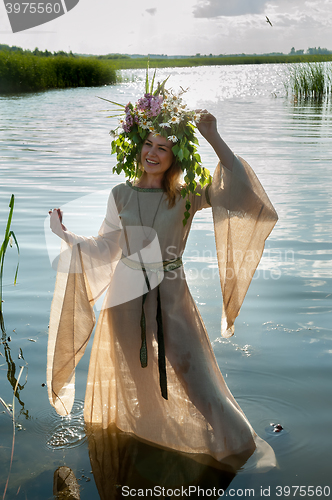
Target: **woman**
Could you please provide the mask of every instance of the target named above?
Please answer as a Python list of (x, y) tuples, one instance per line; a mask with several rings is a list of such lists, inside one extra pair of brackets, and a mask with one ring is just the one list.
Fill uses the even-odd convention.
[[(216, 362), (206, 330), (185, 281), (181, 258), (195, 211), (212, 206), (223, 300), (223, 336), (233, 335), (234, 322), (262, 253), (265, 241), (277, 219), (277, 215), (256, 176), (245, 162), (234, 155), (218, 134), (215, 118), (205, 110), (198, 113), (197, 128), (212, 146), (220, 160), (211, 184), (207, 173), (199, 165), (194, 145), (195, 139), (190, 120), (194, 115), (186, 110), (180, 97), (166, 91), (161, 85), (155, 94), (148, 93), (134, 105), (126, 105), (126, 120), (121, 122), (122, 132), (113, 140), (113, 151), (117, 153), (118, 165), (115, 169), (118, 173), (122, 170), (135, 180), (116, 186), (110, 195), (106, 216), (97, 238), (78, 237), (63, 227), (59, 208), (51, 212), (51, 229), (64, 240), (51, 314), (48, 356), (48, 389), (51, 403), (61, 415), (69, 414), (74, 398), (74, 369), (82, 355), (94, 325), (93, 304), (103, 290), (107, 290), (103, 308), (100, 314), (91, 353), (84, 412), (85, 421), (105, 429), (111, 426), (161, 447), (187, 453), (211, 457), (218, 462), (237, 468), (255, 451), (259, 439), (227, 387)], [(195, 181), (195, 174), (201, 175), (201, 185)], [(185, 185), (179, 182), (183, 170)]]

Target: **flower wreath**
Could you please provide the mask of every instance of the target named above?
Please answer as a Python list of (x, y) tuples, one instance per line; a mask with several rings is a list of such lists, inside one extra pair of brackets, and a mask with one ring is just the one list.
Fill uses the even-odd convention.
[(170, 90), (165, 90), (165, 84), (168, 78), (158, 85), (157, 89), (153, 91), (155, 72), (149, 89), (148, 69), (147, 69), (145, 94), (134, 105), (130, 102), (126, 105), (103, 99), (119, 107), (123, 108), (123, 112), (113, 116), (123, 116), (119, 121), (119, 126), (109, 133), (114, 137), (111, 144), (111, 153), (117, 155), (117, 164), (113, 169), (113, 173), (121, 174), (122, 170), (129, 179), (140, 177), (143, 173), (139, 166), (139, 159), (142, 147), (145, 141), (150, 133), (163, 136), (174, 143), (172, 151), (176, 160), (180, 165), (184, 175), (185, 184), (181, 188), (181, 194), (183, 198), (187, 197), (183, 222), (184, 226), (190, 216), (189, 212), (191, 205), (189, 198), (189, 193), (200, 195), (196, 190), (197, 184), (196, 175), (201, 186), (211, 183), (211, 176), (209, 170), (201, 166), (201, 159), (197, 151), (198, 140), (195, 135), (195, 125), (200, 119), (200, 114), (188, 109), (187, 105), (183, 103), (182, 95), (187, 91), (183, 89), (177, 94)]

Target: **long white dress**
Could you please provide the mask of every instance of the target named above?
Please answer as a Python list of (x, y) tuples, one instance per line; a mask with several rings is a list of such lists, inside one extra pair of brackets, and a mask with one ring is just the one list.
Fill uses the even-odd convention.
[[(149, 273), (151, 287), (144, 304), (148, 365), (143, 369), (140, 362), (142, 298), (146, 283), (141, 266), (127, 266), (122, 254), (127, 254), (133, 262), (144, 258), (145, 236), (153, 240), (154, 256), (160, 254), (158, 261), (170, 261), (183, 254), (192, 219), (196, 211), (212, 205), (223, 302), (223, 336), (233, 335), (234, 322), (263, 251), (265, 241), (278, 217), (260, 183), (247, 163), (235, 156), (232, 172), (219, 165), (216, 170), (212, 185), (200, 191), (200, 196), (191, 195), (191, 215), (186, 225), (182, 223), (186, 202), (180, 197), (173, 208), (169, 208), (162, 190), (137, 188), (128, 182), (115, 187), (110, 196), (106, 216), (97, 238), (78, 237), (67, 231), (67, 244), (63, 244), (51, 313), (48, 353), (48, 386), (50, 401), (60, 415), (69, 414), (73, 402), (75, 367), (83, 354), (94, 325), (93, 303), (105, 289), (106, 295), (95, 332), (90, 361), (84, 411), (85, 422), (107, 429), (111, 426), (163, 448), (198, 455), (207, 455), (220, 462), (233, 463), (235, 457), (249, 457), (255, 450), (259, 439), (226, 385), (218, 366), (202, 319), (188, 288), (182, 266), (166, 272)], [(158, 362), (157, 322), (156, 317), (158, 288), (160, 293), (166, 364), (168, 400), (161, 396)], [(126, 229), (133, 230), (129, 250)], [(273, 453), (268, 454), (268, 461), (273, 461)], [(139, 228), (140, 236), (132, 229)]]

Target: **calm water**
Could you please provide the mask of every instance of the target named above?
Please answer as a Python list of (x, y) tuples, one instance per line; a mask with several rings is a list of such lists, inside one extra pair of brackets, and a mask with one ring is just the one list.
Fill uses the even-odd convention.
[[(332, 115), (330, 104), (297, 103), (285, 97), (282, 80), (287, 71), (284, 65), (263, 65), (159, 71), (159, 79), (171, 73), (170, 84), (174, 89), (190, 87), (186, 100), (190, 106), (208, 109), (217, 116), (220, 133), (232, 148), (252, 165), (279, 214), (279, 222), (268, 240), (264, 254), (236, 323), (236, 335), (230, 340), (220, 340), (221, 293), (218, 280), (210, 210), (197, 214), (186, 251), (185, 266), (190, 286), (207, 327), (221, 369), (229, 386), (258, 434), (274, 448), (280, 468), (265, 474), (239, 474), (232, 483), (231, 488), (255, 488), (258, 499), (261, 487), (271, 487), (271, 498), (276, 498), (275, 486), (330, 486), (332, 497), (331, 463), (332, 337), (331, 322), (332, 300)], [(15, 407), (17, 426), (13, 463), (6, 499), (52, 499), (53, 472), (61, 465), (69, 465), (80, 479), (82, 500), (98, 498), (90, 466), (83, 425), (82, 412), (89, 352), (84, 356), (77, 371), (76, 401), (72, 418), (64, 421), (54, 413), (48, 402), (45, 379), (48, 320), (56, 273), (51, 267), (45, 240), (44, 226), (48, 209), (72, 202), (67, 211), (66, 223), (71, 230), (89, 235), (96, 233), (103, 218), (108, 191), (121, 180), (110, 173), (115, 160), (109, 156), (109, 132), (115, 122), (107, 118), (106, 105), (96, 95), (125, 103), (142, 94), (144, 71), (125, 72), (126, 83), (112, 87), (51, 91), (43, 93), (0, 97), (1, 162), (0, 227), (3, 234), (11, 194), (15, 193), (15, 209), (12, 227), (19, 241), (21, 254), (18, 285), (11, 285), (16, 263), (16, 249), (7, 253), (3, 292), (6, 329), (12, 341), (0, 347), (0, 397), (12, 404), (13, 389), (20, 367), (24, 366)], [(0, 407), (0, 492), (2, 496), (9, 470), (12, 440), (12, 420)], [(204, 165), (213, 171), (217, 159), (202, 139), (201, 154)], [(285, 430), (278, 434), (272, 433), (271, 422), (280, 423)], [(82, 203), (76, 200), (88, 194), (93, 195)]]

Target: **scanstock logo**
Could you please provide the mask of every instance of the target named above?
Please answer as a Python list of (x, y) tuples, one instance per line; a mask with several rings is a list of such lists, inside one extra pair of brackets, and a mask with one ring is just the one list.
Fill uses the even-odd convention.
[[(52, 268), (57, 270), (59, 283), (65, 282), (72, 273), (80, 275), (84, 271), (85, 275), (89, 282), (93, 296), (99, 300), (95, 303), (96, 311), (128, 302), (139, 297), (158, 286), (164, 277), (162, 253), (156, 232), (152, 227), (138, 226), (123, 226), (119, 219), (116, 205), (112, 193), (107, 189), (76, 198), (60, 207), (63, 214), (65, 227), (76, 235), (71, 237), (68, 245), (59, 239), (64, 236), (59, 221), (50, 230), (50, 216), (46, 217), (44, 221), (44, 230), (47, 250)], [(84, 234), (96, 234), (101, 224), (101, 234), (97, 237), (78, 236)], [(107, 224), (103, 219), (107, 206)]]
[(57, 18), (65, 14), (72, 9), (78, 4), (79, 0), (51, 0), (32, 2), (28, 2), (20, 0), (4, 0), (5, 7), (7, 12), (13, 33), (22, 31), (44, 24)]

